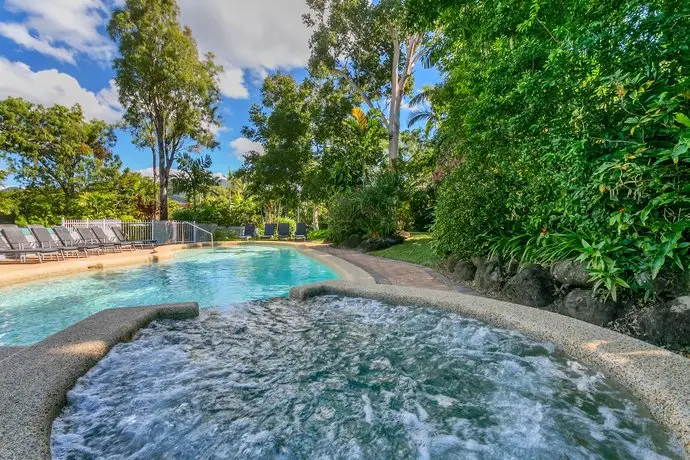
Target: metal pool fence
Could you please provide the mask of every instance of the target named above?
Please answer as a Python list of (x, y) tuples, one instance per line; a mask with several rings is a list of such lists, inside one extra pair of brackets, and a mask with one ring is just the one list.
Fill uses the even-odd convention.
[(208, 242), (213, 243), (213, 233), (192, 222), (184, 221), (145, 221), (110, 219), (66, 219), (62, 218), (62, 225), (70, 229), (99, 227), (112, 236), (112, 227), (119, 227), (129, 240), (155, 240), (159, 244), (191, 243)]

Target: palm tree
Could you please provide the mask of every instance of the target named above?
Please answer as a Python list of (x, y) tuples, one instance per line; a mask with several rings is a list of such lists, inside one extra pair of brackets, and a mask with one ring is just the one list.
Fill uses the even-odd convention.
[(198, 158), (194, 158), (187, 154), (183, 154), (178, 161), (178, 171), (171, 176), (171, 184), (174, 193), (184, 193), (189, 201), (191, 199), (192, 207), (196, 207), (198, 195), (206, 195), (212, 186), (218, 185), (219, 181), (210, 170), (212, 163), (211, 157), (207, 155)]
[(416, 95), (411, 99), (409, 105), (414, 109), (412, 112), (408, 121), (408, 129), (420, 122), (425, 122), (425, 133), (427, 137), (432, 131), (438, 127), (442, 120), (440, 114), (434, 110), (434, 101), (439, 95), (439, 87), (435, 86), (426, 86)]

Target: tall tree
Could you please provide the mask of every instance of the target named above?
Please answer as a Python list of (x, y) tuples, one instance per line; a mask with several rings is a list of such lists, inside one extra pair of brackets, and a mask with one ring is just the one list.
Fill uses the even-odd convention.
[(171, 178), (172, 189), (176, 193), (184, 193), (191, 202), (192, 206), (196, 208), (198, 196), (207, 194), (213, 186), (218, 185), (219, 181), (213, 174), (210, 168), (212, 164), (211, 156), (207, 155), (195, 158), (188, 154), (183, 154), (178, 161), (178, 172), (174, 173)]
[(312, 93), (312, 89), (308, 81), (300, 85), (289, 75), (278, 73), (266, 78), (261, 90), (261, 104), (255, 104), (250, 109), (250, 119), (251, 125), (243, 128), (242, 133), (251, 140), (262, 144), (264, 152), (252, 152), (246, 155), (243, 170), (244, 175), (250, 179), (251, 192), (262, 197), (267, 204), (274, 200), (280, 206), (293, 207), (297, 205), (304, 182), (306, 167), (313, 159), (312, 146), (311, 120), (309, 112), (309, 103)]
[(58, 211), (67, 216), (74, 215), (79, 193), (101, 176), (113, 174), (119, 168), (120, 162), (111, 150), (116, 140), (112, 127), (101, 121), (86, 121), (79, 104), (69, 108), (57, 105), (47, 108), (16, 98), (9, 98), (0, 102), (0, 154), (6, 161), (15, 178), (27, 188), (51, 194), (59, 193), (61, 206)]
[(211, 53), (200, 57), (190, 29), (179, 24), (180, 12), (175, 0), (126, 0), (124, 7), (115, 11), (107, 28), (111, 36), (118, 44), (120, 55), (113, 63), (119, 92), (119, 99), (125, 110), (124, 119), (131, 129), (135, 144), (141, 148), (150, 148), (158, 169), (160, 218), (166, 221), (168, 217), (167, 195), (171, 168), (180, 154), (218, 146), (211, 128), (220, 124), (216, 110), (220, 97), (217, 76), (223, 69), (215, 64)]
[[(346, 82), (371, 110), (376, 110), (389, 135), (388, 157), (391, 169), (395, 169), (399, 154), (400, 126), (400, 115), (404, 96), (410, 91), (415, 66), (425, 53), (426, 34), (408, 29), (402, 0), (381, 0), (375, 3), (368, 0), (306, 0), (311, 12), (304, 15), (304, 23), (314, 30), (310, 43), (311, 50), (310, 69), (314, 76), (334, 75)], [(388, 116), (384, 114), (385, 109), (380, 106), (380, 100), (388, 105)]]

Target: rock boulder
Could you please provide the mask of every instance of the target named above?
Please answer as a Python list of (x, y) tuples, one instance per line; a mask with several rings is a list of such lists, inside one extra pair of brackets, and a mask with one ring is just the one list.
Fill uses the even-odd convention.
[(499, 288), (502, 277), (502, 271), (500, 262), (497, 260), (491, 260), (487, 261), (478, 262), (478, 264), (475, 275), (475, 282), (480, 289), (485, 290), (495, 290)]
[(551, 304), (556, 299), (556, 283), (547, 270), (537, 265), (532, 265), (526, 267), (508, 281), (505, 286), (503, 292), (506, 297), (512, 302), (532, 307), (543, 308)]
[(611, 300), (602, 301), (596, 297), (591, 289), (575, 289), (568, 293), (564, 300), (556, 305), (555, 312), (578, 319), (599, 326), (605, 326), (616, 318), (619, 309), (619, 305)]
[(565, 260), (554, 263), (551, 269), (551, 274), (559, 283), (575, 287), (591, 287), (592, 285), (589, 280), (590, 276), (586, 268), (586, 264), (580, 261), (574, 260)]
[(402, 238), (386, 237), (374, 237), (362, 241), (358, 248), (366, 252), (376, 251), (386, 249), (394, 245), (402, 243), (404, 241)]
[(474, 264), (469, 261), (463, 260), (459, 260), (455, 266), (452, 272), (454, 273), (454, 278), (459, 281), (472, 281), (475, 277), (477, 269)]
[(355, 249), (359, 247), (363, 240), (361, 236), (356, 234), (349, 236), (344, 242), (340, 243), (339, 247), (349, 249)]
[(460, 259), (459, 255), (454, 254), (450, 254), (444, 259), (442, 267), (447, 271), (447, 272), (452, 273), (454, 272), (456, 265)]
[(690, 347), (690, 296), (683, 296), (667, 302), (660, 306), (649, 310), (641, 319), (641, 324), (648, 337), (654, 342), (660, 345), (667, 345), (675, 347)]

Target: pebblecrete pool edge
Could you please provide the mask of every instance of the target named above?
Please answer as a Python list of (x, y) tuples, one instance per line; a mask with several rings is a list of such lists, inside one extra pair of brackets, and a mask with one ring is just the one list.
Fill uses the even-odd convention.
[[(364, 285), (341, 281), (330, 281), (293, 288), (290, 297), (300, 299), (327, 294), (368, 298), (396, 305), (414, 305), (450, 309), (462, 315), (489, 323), (496, 326), (521, 332), (536, 339), (554, 343), (560, 351), (600, 371), (639, 398), (647, 407), (652, 415), (680, 440), (688, 457), (690, 450), (690, 361), (680, 356), (638, 340), (561, 315), (505, 302), (448, 292), (384, 285)], [(84, 374), (118, 342), (127, 340), (152, 320), (165, 317), (188, 318), (199, 314), (196, 304), (187, 304), (108, 310), (98, 313), (51, 337), (38, 344), (28, 347), (2, 360), (0, 378), (0, 459), (50, 459), (50, 435), (52, 422), (63, 406), (67, 392), (78, 378)], [(76, 360), (80, 365), (68, 365), (69, 360)], [(37, 379), (37, 375), (50, 377)]]

